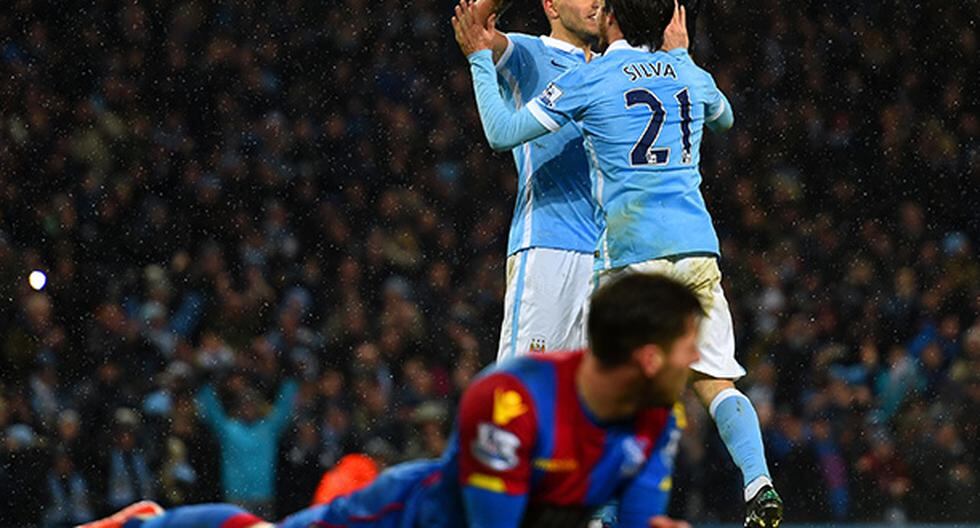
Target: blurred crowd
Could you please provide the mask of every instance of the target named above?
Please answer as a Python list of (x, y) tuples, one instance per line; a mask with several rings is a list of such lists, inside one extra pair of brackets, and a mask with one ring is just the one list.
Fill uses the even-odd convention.
[[(510, 156), (491, 154), (482, 138), (466, 68), (448, 29), (451, 0), (170, 2), (94, 0), (79, 10), (51, 10), (35, 0), (13, 0), (0, 11), (0, 349), (0, 525), (69, 526), (146, 497), (171, 505), (228, 499), (272, 518), (306, 506), (321, 474), (346, 452), (367, 452), (384, 464), (442, 452), (460, 391), (494, 356), (502, 310), (505, 240), (516, 181)], [(722, 264), (742, 361), (751, 373), (740, 383), (759, 409), (771, 466), (791, 520), (980, 521), (980, 103), (973, 85), (980, 76), (976, 1), (901, 3), (897, 6), (803, 0), (788, 11), (774, 0), (753, 3), (715, 0), (703, 10), (693, 54), (715, 77), (736, 110), (736, 127), (703, 145), (704, 192), (722, 238)], [(675, 487), (673, 513), (689, 519), (735, 521), (742, 512), (739, 478), (703, 409), (691, 401)], [(500, 26), (536, 33), (544, 28), (536, 1), (514, 7)], [(46, 272), (46, 287), (34, 291), (26, 277), (32, 269)]]

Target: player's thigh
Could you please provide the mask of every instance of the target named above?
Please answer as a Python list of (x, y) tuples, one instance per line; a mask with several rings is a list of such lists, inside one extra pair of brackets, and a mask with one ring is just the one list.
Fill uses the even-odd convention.
[(700, 360), (691, 366), (692, 370), (718, 379), (737, 379), (744, 375), (745, 371), (735, 358), (734, 333), (730, 310), (721, 283), (721, 274), (715, 257), (690, 257), (675, 261), (666, 259), (658, 259), (637, 263), (621, 268), (606, 271), (600, 274), (600, 285), (623, 275), (634, 273), (645, 273), (665, 275), (685, 284), (695, 293), (706, 313), (702, 320), (699, 332), (699, 349), (701, 356)]
[(592, 254), (569, 252), (568, 260), (566, 285), (557, 301), (563, 305), (571, 308), (569, 324), (564, 324), (559, 327), (561, 335), (555, 336), (555, 345), (550, 350), (574, 350), (583, 348), (587, 346), (587, 323), (589, 303), (595, 282), (594, 259)]
[(529, 353), (572, 349), (584, 346), (584, 315), (591, 288), (593, 259), (592, 254), (543, 248), (532, 248), (516, 255), (520, 260), (516, 262), (515, 285), (507, 288), (514, 291), (509, 306), (505, 306), (505, 319), (498, 359)]
[(715, 302), (716, 286), (720, 286), (721, 274), (715, 257), (689, 257), (677, 261), (668, 259), (655, 259), (636, 263), (626, 266), (600, 272), (599, 279), (600, 286), (606, 284), (612, 280), (627, 274), (642, 273), (662, 275), (670, 277), (686, 285), (695, 293), (705, 310), (709, 311), (711, 306)]
[(735, 380), (744, 376), (746, 372), (735, 357), (735, 344), (733, 323), (728, 303), (719, 280), (712, 285), (706, 301), (701, 301), (707, 314), (702, 319), (699, 331), (698, 340), (700, 359), (691, 366), (692, 370), (706, 375), (713, 378)]

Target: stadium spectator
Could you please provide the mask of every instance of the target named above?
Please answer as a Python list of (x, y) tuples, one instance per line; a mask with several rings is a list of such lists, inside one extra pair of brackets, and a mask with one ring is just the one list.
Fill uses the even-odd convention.
[(275, 510), (277, 518), (282, 518), (309, 505), (310, 501), (309, 490), (316, 488), (325, 469), (329, 469), (333, 465), (321, 466), (320, 445), (316, 425), (312, 420), (304, 419), (297, 422), (294, 429), (282, 444), (277, 462)]
[(90, 503), (91, 490), (84, 476), (78, 469), (69, 452), (62, 447), (55, 450), (53, 463), (47, 477), (49, 502), (46, 506), (44, 517), (44, 526), (50, 527), (73, 526), (91, 519), (94, 512)]
[(47, 454), (43, 441), (30, 426), (20, 423), (8, 426), (3, 432), (3, 448), (0, 452), (0, 489), (4, 491), (7, 497), (3, 515), (5, 524), (18, 528), (36, 526), (42, 521), (47, 501), (47, 472), (38, 469), (46, 467), (45, 461)]
[[(282, 382), (275, 400), (270, 409), (266, 411), (263, 396), (255, 389), (245, 388), (234, 392), (237, 399), (233, 413), (227, 414), (213, 385), (206, 385), (197, 396), (198, 407), (203, 421), (212, 431), (217, 438), (221, 453), (221, 480), (224, 500), (236, 503), (253, 511), (259, 511), (270, 517), (274, 515), (276, 459), (280, 438), (290, 420), (298, 385), (290, 379)], [(245, 385), (244, 377), (234, 376), (229, 379), (228, 385)]]
[(101, 506), (103, 510), (113, 511), (146, 497), (151, 499), (156, 497), (156, 481), (150, 467), (142, 441), (139, 437), (141, 433), (141, 420), (135, 411), (127, 408), (119, 408), (114, 415), (114, 424), (111, 434), (112, 442), (101, 461), (94, 485), (100, 490), (100, 496), (105, 498)]
[(199, 418), (194, 401), (187, 395), (183, 395), (175, 402), (168, 431), (164, 433), (161, 443), (165, 450), (161, 457), (158, 480), (161, 485), (160, 494), (162, 499), (171, 504), (192, 504), (204, 502), (215, 502), (221, 500), (222, 494), (220, 474), (220, 447), (214, 437)]

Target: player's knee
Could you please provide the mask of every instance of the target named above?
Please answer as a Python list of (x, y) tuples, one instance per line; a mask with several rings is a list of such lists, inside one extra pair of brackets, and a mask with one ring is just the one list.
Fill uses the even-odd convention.
[(702, 373), (696, 372), (692, 372), (692, 388), (705, 408), (709, 408), (711, 405), (720, 394), (728, 389), (736, 390), (733, 380), (714, 378)]

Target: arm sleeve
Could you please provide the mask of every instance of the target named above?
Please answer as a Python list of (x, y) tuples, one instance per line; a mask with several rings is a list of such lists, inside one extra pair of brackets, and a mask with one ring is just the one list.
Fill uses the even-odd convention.
[(269, 418), (273, 429), (277, 435), (283, 430), (288, 423), (299, 387), (295, 381), (289, 380), (284, 382), (278, 393), (273, 410)]
[(589, 65), (583, 65), (571, 69), (560, 75), (552, 82), (536, 97), (527, 103), (526, 107), (548, 131), (555, 132), (569, 122), (584, 120), (586, 112), (589, 106), (589, 94), (602, 89), (596, 86), (601, 83), (601, 79), (597, 79), (598, 74), (588, 75), (582, 70)]
[(647, 528), (651, 517), (666, 514), (672, 483), (672, 472), (681, 434), (679, 422), (683, 420), (683, 409), (676, 407), (666, 421), (665, 426), (640, 474), (628, 484), (621, 494), (618, 509), (618, 528)]
[(490, 50), (482, 50), (471, 54), (468, 58), (470, 63), (474, 89), (483, 129), (491, 148), (498, 151), (509, 150), (516, 146), (541, 136), (548, 132), (547, 128), (539, 122), (525, 107), (515, 112), (506, 105), (499, 91), (496, 72), (492, 63)]
[(202, 416), (202, 420), (215, 431), (220, 431), (228, 419), (223, 410), (222, 406), (212, 385), (208, 384), (203, 388), (199, 392), (196, 399), (198, 409)]
[(531, 460), (536, 434), (536, 418), (529, 394), (523, 384), (513, 376), (505, 373), (494, 373), (480, 380), (468, 389), (461, 400), (459, 414), (459, 476), (468, 528), (516, 528), (520, 526), (528, 501), (528, 493), (532, 467)]
[(706, 112), (706, 126), (714, 132), (720, 132), (728, 130), (733, 126), (734, 120), (734, 115), (730, 103), (724, 95), (719, 90), (720, 100), (716, 108), (707, 107)]

